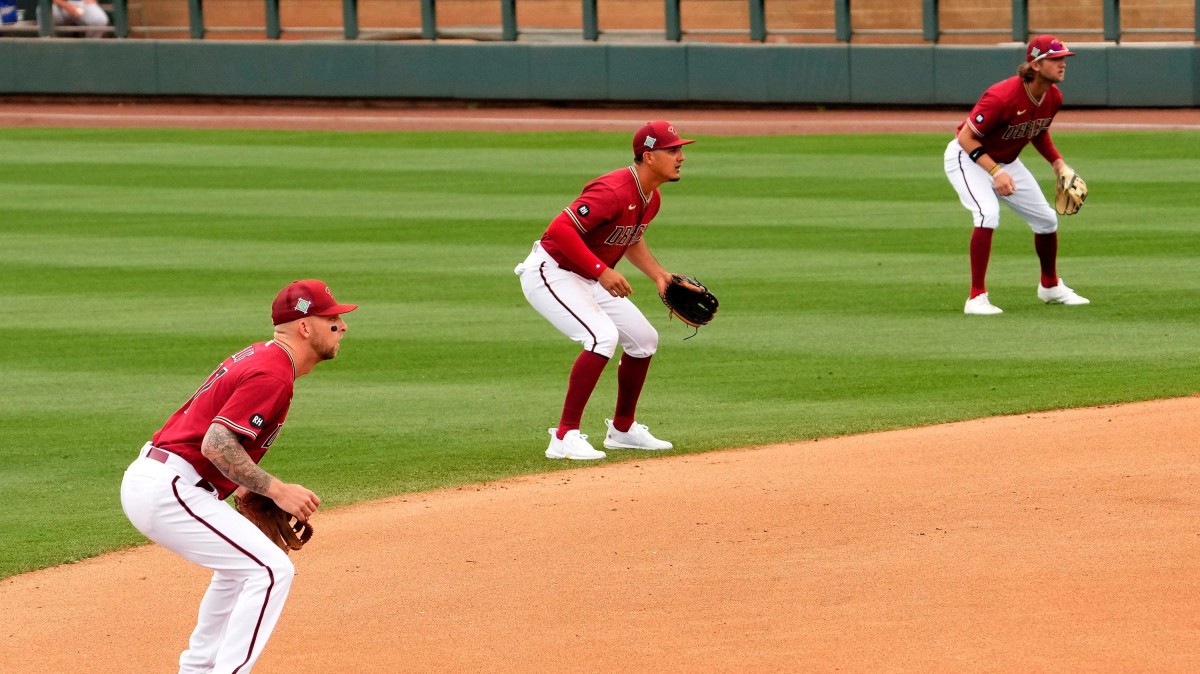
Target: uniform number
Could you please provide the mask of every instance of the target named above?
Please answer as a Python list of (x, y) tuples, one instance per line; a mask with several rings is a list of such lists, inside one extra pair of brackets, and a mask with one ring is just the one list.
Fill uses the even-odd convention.
[(218, 379), (228, 373), (228, 368), (223, 366), (210, 375), (210, 376), (187, 402), (183, 414), (187, 414), (193, 404), (198, 397), (214, 385)]

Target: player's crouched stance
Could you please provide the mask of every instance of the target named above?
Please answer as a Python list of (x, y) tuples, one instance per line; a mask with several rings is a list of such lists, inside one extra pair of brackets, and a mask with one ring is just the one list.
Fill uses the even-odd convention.
[(960, 124), (956, 138), (948, 144), (944, 157), (948, 179), (973, 217), (974, 228), (970, 243), (971, 290), (963, 311), (969, 315), (997, 315), (1003, 311), (990, 302), (985, 282), (994, 231), (999, 225), (1001, 200), (1026, 221), (1034, 232), (1034, 246), (1042, 269), (1036, 297), (1047, 304), (1084, 305), (1090, 301), (1076, 293), (1056, 273), (1058, 219), (1031, 173), (1017, 156), (1030, 142), (1060, 175), (1070, 171), (1050, 138), (1049, 127), (1062, 104), (1062, 95), (1056, 84), (1065, 79), (1066, 57), (1075, 55), (1052, 35), (1039, 35), (1027, 45), (1027, 59), (1018, 70), (1018, 74), (988, 88), (964, 122)]
[(180, 674), (250, 672), (280, 618), (295, 572), (289, 557), (256, 526), (223, 501), (232, 493), (256, 492), (272, 499), (280, 508), (305, 522), (320, 505), (320, 499), (304, 486), (282, 482), (256, 465), (278, 436), (290, 406), (295, 379), (310, 372), (318, 362), (334, 358), (348, 327), (340, 315), (355, 310), (357, 305), (338, 304), (323, 281), (295, 281), (280, 292), (272, 305), (273, 339), (253, 344), (226, 359), (141, 450), (125, 473), (121, 488), (122, 507), (127, 517), (145, 537), (214, 572), (201, 604), (196, 626), (180, 659)]
[(651, 254), (644, 239), (645, 230), (660, 208), (660, 184), (678, 181), (684, 157), (683, 146), (695, 141), (681, 139), (667, 121), (654, 121), (641, 126), (633, 138), (634, 164), (596, 178), (585, 186), (581, 195), (552, 221), (527, 258), (515, 268), (526, 298), (555, 328), (584, 348), (573, 365), (559, 425), (548, 430), (551, 439), (545, 453), (546, 458), (584, 460), (605, 458), (607, 454), (594, 448), (579, 430), (584, 409), (604, 369), (619, 345), (624, 350), (617, 369), (618, 389), (615, 414), (607, 424), (604, 447), (611, 449), (669, 450), (674, 445), (651, 435), (647, 426), (636, 422), (635, 411), (652, 357), (658, 346), (658, 333), (628, 297), (632, 291), (625, 277), (613, 268), (623, 256), (656, 283), (660, 296), (671, 282), (671, 276)]

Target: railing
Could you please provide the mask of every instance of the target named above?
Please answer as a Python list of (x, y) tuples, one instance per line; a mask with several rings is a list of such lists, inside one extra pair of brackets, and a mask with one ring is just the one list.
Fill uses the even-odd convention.
[[(939, 0), (922, 0), (922, 27), (918, 29), (853, 29), (850, 0), (833, 0), (834, 28), (787, 28), (772, 30), (767, 22), (766, 3), (787, 0), (748, 0), (749, 26), (745, 29), (709, 29), (683, 30), (681, 0), (664, 0), (664, 30), (600, 31), (596, 0), (582, 0), (582, 22), (578, 35), (585, 41), (597, 41), (603, 36), (634, 33), (651, 37), (661, 34), (664, 41), (679, 42), (686, 36), (723, 35), (741, 36), (752, 42), (765, 43), (769, 36), (802, 35), (830, 36), (837, 42), (850, 43), (855, 35), (919, 35), (924, 42), (938, 43), (942, 36), (955, 35), (1010, 33), (1013, 41), (1024, 42), (1033, 34), (1048, 33), (1094, 34), (1107, 41), (1120, 42), (1124, 35), (1143, 34), (1191, 35), (1196, 42), (1200, 40), (1200, 0), (1194, 0), (1193, 25), (1171, 28), (1122, 28), (1120, 0), (1103, 0), (1103, 29), (1029, 26), (1029, 0), (1012, 0), (1012, 26), (983, 29), (941, 29), (939, 25)], [(427, 40), (456, 37), (471, 37), (511, 42), (523, 35), (554, 34), (574, 34), (574, 30), (529, 28), (522, 31), (517, 24), (517, 0), (492, 0), (500, 4), (501, 22), (499, 28), (483, 31), (438, 27), (436, 0), (421, 0), (421, 28), (403, 28), (365, 35), (360, 28), (358, 0), (342, 0), (342, 26), (327, 28), (290, 28), (287, 33), (314, 32), (341, 34), (347, 41), (375, 37), (408, 37)], [(144, 26), (135, 28), (139, 33), (188, 32), (191, 39), (202, 39), (214, 32), (262, 32), (267, 39), (278, 40), (284, 32), (280, 19), (280, 0), (265, 0), (265, 27), (206, 27), (203, 0), (188, 0), (188, 27)], [(48, 38), (58, 32), (82, 32), (84, 27), (54, 26), (51, 17), (52, 0), (38, 0), (37, 35)], [(112, 0), (113, 31), (117, 38), (129, 37), (130, 29), (128, 14), (129, 0)]]

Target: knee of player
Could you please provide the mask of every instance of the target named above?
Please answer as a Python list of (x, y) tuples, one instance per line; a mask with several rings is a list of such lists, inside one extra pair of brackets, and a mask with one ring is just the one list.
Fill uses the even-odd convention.
[(275, 585), (288, 585), (292, 584), (292, 580), (296, 575), (296, 567), (285, 553), (282, 559), (274, 559), (269, 562), (268, 567), (271, 571), (271, 578), (275, 580)]
[(1029, 218), (1028, 223), (1031, 229), (1037, 234), (1049, 234), (1057, 231), (1059, 222), (1056, 214), (1053, 210), (1048, 208), (1046, 212), (1034, 217)]
[(290, 583), (295, 575), (295, 566), (287, 554), (280, 550), (278, 555), (271, 555), (268, 559), (264, 559), (263, 563), (269, 571), (271, 578), (277, 583)]
[(634, 343), (625, 346), (624, 352), (635, 358), (648, 358), (656, 353), (659, 342), (659, 334), (655, 328), (647, 326), (647, 328), (643, 333), (639, 335)]
[(595, 329), (594, 334), (594, 342), (589, 349), (598, 354), (607, 358), (612, 358), (615, 353), (619, 337), (615, 326), (604, 329)]

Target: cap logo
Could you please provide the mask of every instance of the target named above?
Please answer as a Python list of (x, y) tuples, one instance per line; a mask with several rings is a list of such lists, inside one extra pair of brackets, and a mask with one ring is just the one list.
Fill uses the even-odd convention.
[(1069, 51), (1059, 39), (1053, 39), (1044, 47), (1039, 47), (1031, 44), (1029, 48), (1029, 58), (1033, 61), (1038, 61), (1047, 58), (1053, 58), (1055, 54)]
[(667, 129), (669, 133), (673, 135), (677, 135), (675, 129), (672, 125), (668, 125)]
[(307, 314), (310, 307), (312, 303), (308, 300), (302, 298), (297, 300), (295, 310), (305, 314)]
[(647, 136), (644, 142), (645, 146), (649, 148), (653, 149), (656, 143), (656, 138), (651, 136)]

